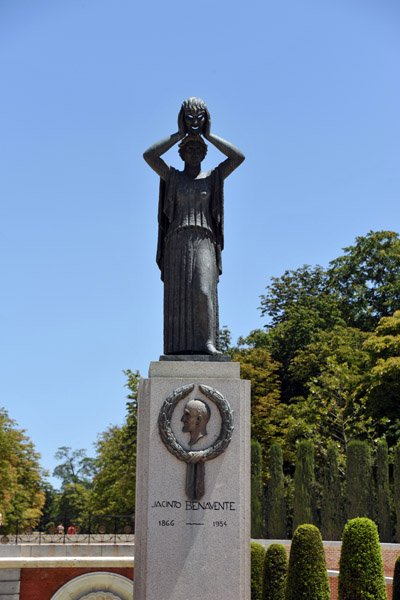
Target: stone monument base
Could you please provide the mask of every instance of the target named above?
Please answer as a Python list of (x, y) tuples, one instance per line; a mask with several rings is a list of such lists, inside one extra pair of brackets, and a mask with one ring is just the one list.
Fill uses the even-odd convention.
[[(136, 523), (134, 600), (190, 600), (199, 596), (204, 600), (250, 600), (250, 381), (240, 380), (240, 363), (218, 362), (166, 361), (150, 363), (149, 378), (141, 381), (138, 400), (138, 435), (136, 497)], [(206, 405), (209, 417), (206, 434), (197, 439), (187, 423), (182, 421), (186, 405), (190, 400), (199, 400)], [(198, 498), (188, 496), (193, 488), (193, 474), (196, 470)], [(190, 464), (191, 457), (201, 455), (208, 458), (194, 466)], [(159, 418), (164, 435), (160, 436)]]

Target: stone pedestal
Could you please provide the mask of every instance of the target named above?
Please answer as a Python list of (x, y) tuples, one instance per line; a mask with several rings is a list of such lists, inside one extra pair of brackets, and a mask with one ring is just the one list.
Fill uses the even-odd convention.
[[(141, 381), (138, 402), (139, 425), (138, 431), (134, 600), (188, 600), (199, 597), (203, 600), (250, 600), (250, 382), (240, 380), (239, 363), (166, 361), (150, 363), (149, 378)], [(225, 438), (224, 450), (220, 454), (204, 462), (204, 495), (197, 500), (189, 499), (185, 486), (190, 466), (181, 457), (202, 450), (210, 456), (210, 448), (221, 448), (221, 436)], [(181, 421), (187, 402), (197, 398), (207, 405), (210, 413), (205, 435), (190, 445), (191, 434)], [(227, 413), (220, 410), (220, 406), (230, 408), (234, 428), (232, 434), (227, 434)], [(160, 422), (168, 424), (168, 435), (161, 438), (159, 428), (160, 410), (164, 417)], [(165, 411), (166, 406), (170, 408), (167, 419)], [(176, 448), (183, 450), (176, 457)]]

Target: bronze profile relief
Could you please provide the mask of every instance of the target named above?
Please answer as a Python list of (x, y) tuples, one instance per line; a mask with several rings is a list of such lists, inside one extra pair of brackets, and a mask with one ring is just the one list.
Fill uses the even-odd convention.
[[(221, 354), (218, 337), (219, 327), (219, 316), (217, 287), (219, 276), (222, 272), (221, 254), (224, 246), (224, 181), (243, 161), (245, 157), (235, 146), (211, 132), (211, 118), (206, 104), (200, 98), (189, 98), (183, 102), (178, 117), (178, 131), (150, 147), (144, 154), (145, 160), (160, 177), (157, 261), (164, 284), (164, 355), (206, 355), (216, 357)], [(228, 158), (211, 171), (203, 172), (200, 165), (207, 152), (206, 139)], [(179, 171), (167, 163), (160, 157), (179, 141), (179, 153), (184, 163), (184, 169)]]
[(171, 427), (171, 420), (178, 403), (189, 395), (195, 389), (195, 383), (176, 388), (166, 399), (161, 408), (158, 419), (159, 434), (168, 451), (181, 460), (187, 463), (186, 482), (185, 488), (187, 497), (191, 500), (198, 500), (202, 498), (205, 492), (204, 478), (205, 474), (205, 461), (214, 459), (224, 452), (230, 443), (233, 432), (233, 415), (229, 404), (221, 393), (212, 387), (202, 384), (198, 386), (200, 392), (204, 395), (208, 402), (197, 398), (188, 400), (184, 408), (181, 420), (183, 424), (182, 431), (190, 434), (189, 447), (193, 446), (202, 438), (207, 435), (206, 427), (211, 415), (209, 402), (215, 404), (221, 417), (221, 427), (219, 435), (215, 442), (203, 450), (185, 450), (176, 438)]

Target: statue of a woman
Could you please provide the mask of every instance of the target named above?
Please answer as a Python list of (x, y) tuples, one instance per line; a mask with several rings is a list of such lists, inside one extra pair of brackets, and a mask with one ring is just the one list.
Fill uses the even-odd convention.
[[(221, 254), (223, 247), (223, 182), (244, 160), (244, 155), (230, 143), (210, 132), (210, 116), (206, 104), (200, 98), (189, 98), (183, 102), (178, 118), (178, 131), (150, 147), (144, 154), (145, 160), (161, 178), (158, 216), (159, 226), (157, 261), (164, 284), (164, 354), (169, 355), (179, 354), (200, 355), (221, 355), (218, 341), (219, 323), (217, 289), (218, 278), (222, 271)], [(201, 172), (201, 163), (208, 150), (202, 136), (228, 157), (212, 171)], [(179, 153), (185, 164), (184, 171), (178, 171), (159, 158), (180, 140)]]

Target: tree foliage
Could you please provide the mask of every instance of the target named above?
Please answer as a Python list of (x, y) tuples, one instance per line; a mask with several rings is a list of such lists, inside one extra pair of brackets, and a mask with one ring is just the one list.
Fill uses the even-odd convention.
[(345, 254), (332, 261), (327, 274), (330, 286), (339, 294), (342, 313), (347, 323), (365, 331), (372, 331), (382, 317), (392, 315), (395, 311), (400, 309), (400, 239), (398, 234), (390, 231), (370, 231), (367, 235), (357, 237), (355, 245), (344, 248)]
[(400, 441), (399, 401), (400, 395), (400, 309), (390, 317), (383, 317), (379, 322), (375, 330), (366, 340), (363, 348), (368, 352), (370, 360), (364, 386), (369, 413), (378, 418), (385, 417), (384, 427), (389, 427), (390, 435)]
[(82, 449), (72, 450), (71, 447), (61, 446), (55, 454), (55, 459), (63, 461), (61, 464), (57, 465), (53, 471), (53, 476), (61, 479), (61, 486), (63, 490), (68, 485), (80, 484), (89, 489), (92, 487), (93, 476), (95, 472), (95, 464), (94, 459), (86, 456), (86, 450)]
[(96, 473), (90, 498), (90, 506), (92, 511), (98, 514), (133, 514), (135, 507), (136, 448), (137, 426), (137, 398), (140, 375), (138, 371), (125, 370), (127, 381), (126, 386), (129, 390), (125, 423), (121, 426), (111, 426), (106, 431), (99, 435), (96, 445)]
[(27, 518), (38, 518), (45, 501), (45, 494), (42, 483), (42, 479), (45, 474), (39, 464), (39, 455), (35, 450), (34, 445), (22, 430), (18, 429), (15, 421), (9, 418), (8, 414), (4, 409), (0, 409), (0, 510), (7, 530), (11, 530), (16, 519)]

